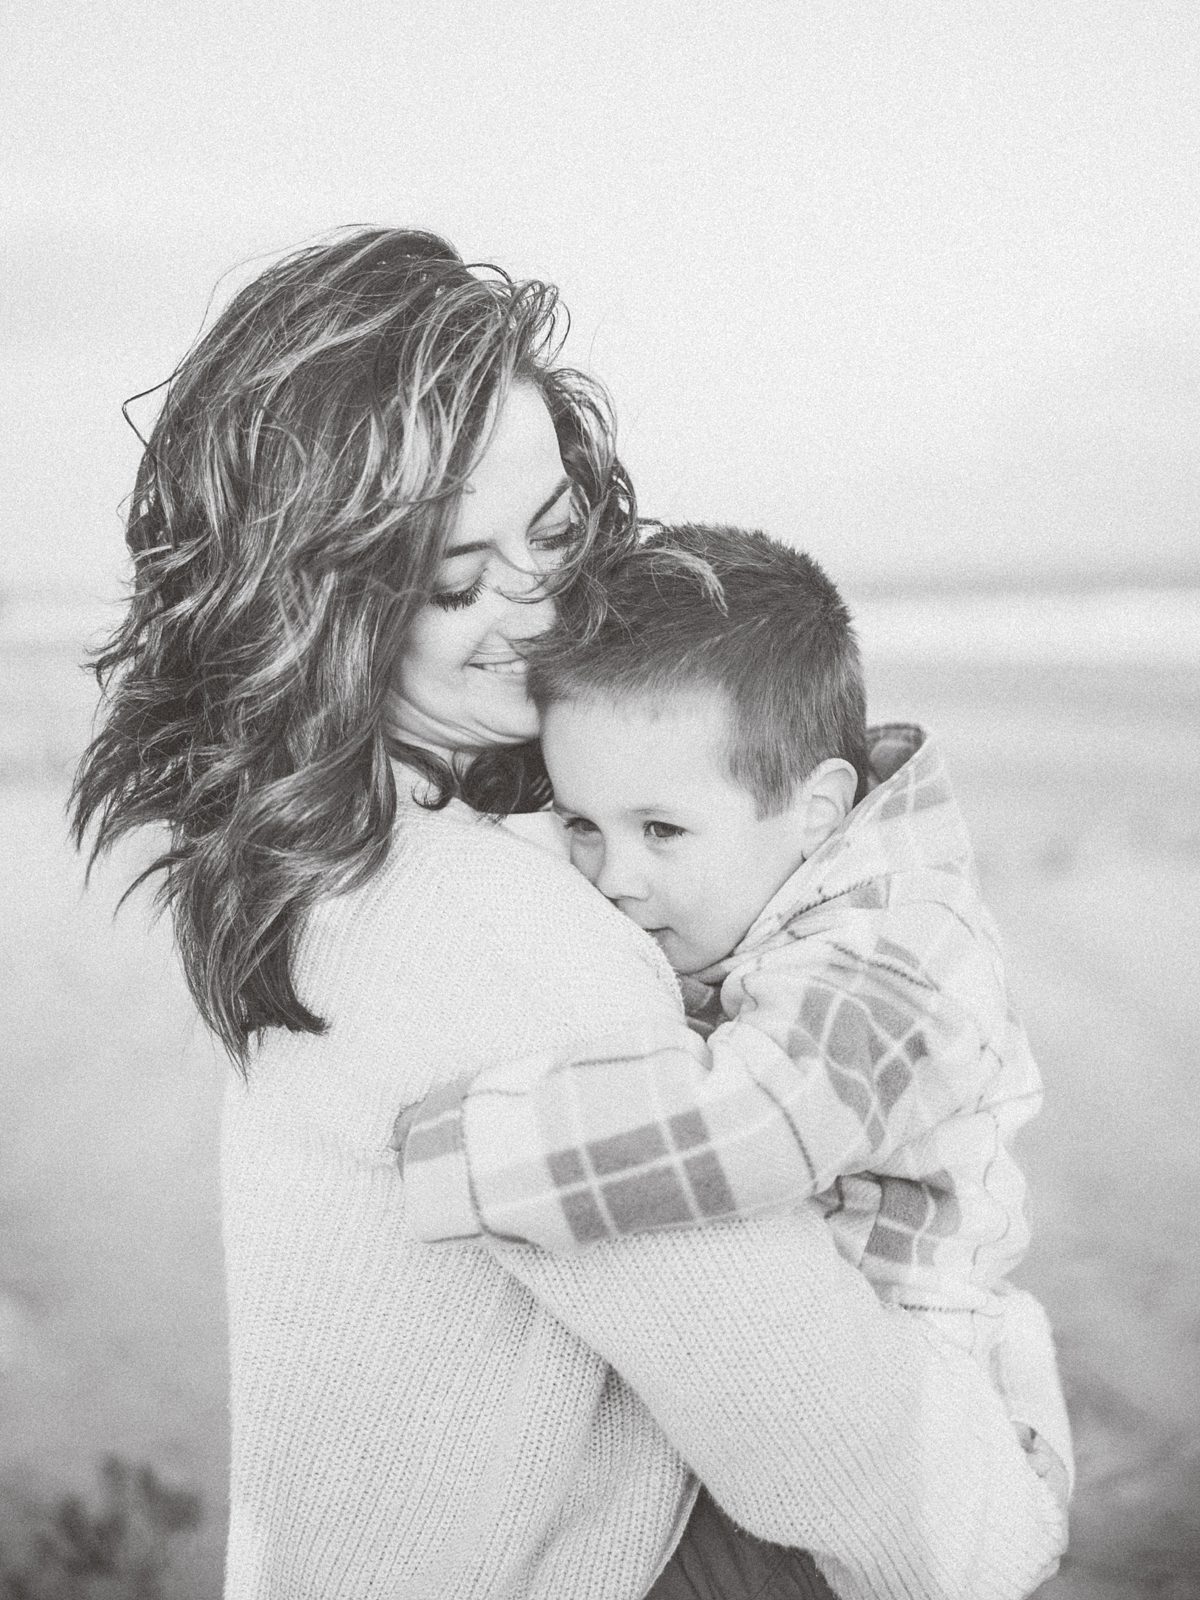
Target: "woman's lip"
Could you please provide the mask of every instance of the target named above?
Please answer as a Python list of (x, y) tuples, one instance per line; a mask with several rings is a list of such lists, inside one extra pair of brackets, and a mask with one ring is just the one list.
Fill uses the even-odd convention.
[(480, 670), (493, 672), (502, 675), (522, 675), (526, 669), (526, 662), (519, 655), (500, 658), (481, 658), (471, 661), (469, 665)]

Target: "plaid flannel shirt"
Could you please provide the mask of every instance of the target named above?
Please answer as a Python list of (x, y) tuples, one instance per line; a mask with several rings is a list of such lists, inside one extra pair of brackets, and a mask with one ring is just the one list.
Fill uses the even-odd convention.
[(407, 1226), (418, 1239), (434, 1240), (488, 1233), (564, 1252), (638, 1231), (705, 1223), (816, 1198), (843, 1254), (863, 1270), (885, 1300), (932, 1312), (965, 1312), (972, 1346), (1001, 1311), (996, 1289), (1025, 1249), (1024, 1186), (1007, 1141), (1041, 1103), (1039, 1076), (1008, 1001), (995, 927), (979, 899), (969, 841), (937, 750), (915, 727), (897, 725), (872, 731), (874, 787), (841, 827), (782, 887), (731, 955), (684, 988), (697, 1027), (652, 1032), (632, 1026), (583, 1057), (507, 1062), (433, 1093), (415, 1112), (404, 1148)]

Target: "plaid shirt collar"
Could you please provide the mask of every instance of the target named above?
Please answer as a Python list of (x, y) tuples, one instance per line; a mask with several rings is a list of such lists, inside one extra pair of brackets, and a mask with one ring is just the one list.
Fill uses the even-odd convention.
[(886, 905), (887, 881), (902, 873), (937, 872), (943, 890), (953, 881), (973, 880), (974, 866), (969, 837), (936, 743), (914, 724), (895, 723), (869, 729), (871, 787), (829, 839), (793, 873), (759, 915), (735, 951), (695, 977), (706, 985), (719, 984), (732, 968), (758, 952), (801, 935), (797, 924), (804, 921), (803, 933), (816, 932), (821, 907), (836, 901), (839, 914), (850, 906), (874, 911)]

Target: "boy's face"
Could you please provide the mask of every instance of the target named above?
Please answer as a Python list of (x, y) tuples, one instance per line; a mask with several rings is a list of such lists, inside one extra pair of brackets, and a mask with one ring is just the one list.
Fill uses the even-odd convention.
[(794, 810), (760, 819), (753, 796), (729, 778), (725, 754), (727, 703), (721, 692), (705, 689), (657, 702), (639, 698), (618, 703), (598, 698), (557, 703), (548, 709), (541, 728), (544, 759), (555, 790), (555, 808), (567, 827), (572, 863), (625, 914), (653, 935), (677, 973), (696, 973), (732, 952), (766, 904), (804, 858)]

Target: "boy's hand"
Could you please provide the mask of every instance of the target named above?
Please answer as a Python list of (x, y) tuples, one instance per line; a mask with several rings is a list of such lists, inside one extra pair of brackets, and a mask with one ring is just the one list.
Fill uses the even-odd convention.
[[(413, 1102), (401, 1110), (394, 1120), (389, 1147), (396, 1151), (398, 1172), (403, 1176), (405, 1168), (405, 1149), (409, 1135), (419, 1123), (423, 1129), (433, 1126), (444, 1135), (452, 1127), (456, 1129), (462, 1118), (465, 1101), (469, 1097), (474, 1079), (471, 1074), (463, 1074), (429, 1092), (422, 1099)], [(461, 1143), (460, 1134), (456, 1142)]]
[(679, 978), (680, 991), (683, 998), (688, 1027), (705, 1040), (725, 1019), (720, 1002), (720, 985), (713, 986), (693, 977), (685, 975)]
[(1024, 1423), (1014, 1422), (1019, 1441), (1029, 1464), (1036, 1474), (1046, 1482), (1065, 1516), (1067, 1512), (1070, 1493), (1067, 1470), (1058, 1455), (1032, 1427)]

